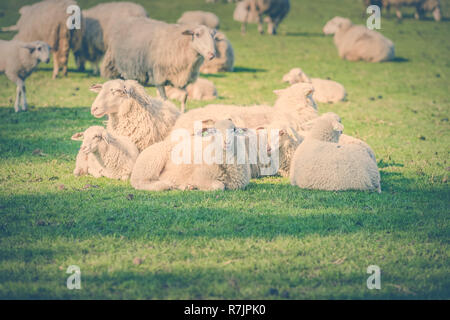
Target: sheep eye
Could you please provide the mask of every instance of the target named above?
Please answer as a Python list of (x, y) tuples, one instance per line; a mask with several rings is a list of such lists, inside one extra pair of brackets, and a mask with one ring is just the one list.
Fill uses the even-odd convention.
[(195, 35), (196, 37), (200, 37), (200, 33), (195, 33)]

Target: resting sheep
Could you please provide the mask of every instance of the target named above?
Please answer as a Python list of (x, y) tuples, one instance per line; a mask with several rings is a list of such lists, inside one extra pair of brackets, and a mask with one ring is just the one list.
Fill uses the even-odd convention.
[[(123, 20), (121, 24), (114, 28), (114, 34), (108, 46), (102, 65), (102, 75), (115, 76), (119, 75), (123, 78), (137, 80), (143, 84), (147, 83), (155, 85), (163, 99), (167, 99), (164, 86), (168, 85), (185, 90), (185, 87), (196, 80), (199, 74), (199, 69), (204, 60), (212, 60), (215, 56), (214, 31), (205, 26), (195, 25), (175, 25), (145, 18), (129, 18)], [(181, 111), (184, 112), (187, 96), (187, 92), (181, 100)]]
[(72, 140), (79, 140), (83, 141), (78, 155), (74, 172), (75, 176), (88, 173), (97, 178), (102, 176), (113, 179), (127, 180), (130, 176), (135, 162), (139, 154), (138, 150), (134, 143), (128, 137), (120, 136), (108, 131), (104, 128), (100, 126), (91, 126), (82, 133), (78, 133), (72, 136)]
[(108, 131), (113, 132), (118, 135), (129, 137), (140, 151), (153, 144), (162, 140), (168, 135), (180, 113), (171, 102), (152, 98), (147, 94), (143, 86), (133, 80), (123, 80), (118, 79), (108, 81), (103, 84), (97, 84), (91, 87), (91, 91), (98, 93), (96, 98), (91, 107), (91, 114), (98, 119), (108, 114), (108, 120), (107, 125)]
[(314, 88), (313, 99), (318, 102), (325, 103), (333, 103), (344, 100), (346, 96), (346, 92), (344, 87), (342, 85), (335, 81), (316, 78), (310, 78), (299, 68), (295, 68), (290, 70), (290, 72), (284, 75), (282, 80), (291, 84), (294, 84), (300, 82), (311, 83)]
[[(239, 136), (245, 139), (242, 135), (242, 129), (235, 127), (231, 120), (222, 120), (215, 123), (214, 128), (204, 128), (199, 132), (189, 136), (177, 144), (169, 139), (151, 146), (142, 152), (137, 159), (131, 178), (131, 185), (135, 188), (141, 190), (157, 191), (173, 189), (195, 189), (207, 191), (231, 189), (241, 189), (248, 185), (250, 178), (250, 166), (246, 160), (239, 162), (239, 145), (237, 141)], [(176, 159), (179, 155), (177, 145), (190, 152), (186, 157), (186, 161), (180, 162)], [(201, 153), (202, 159), (195, 163), (195, 146), (198, 141), (202, 148)], [(214, 159), (206, 159), (206, 149), (212, 147), (215, 151), (214, 157), (222, 157), (222, 161), (218, 158)], [(217, 131), (221, 135), (216, 135)], [(243, 150), (245, 154), (245, 144)]]
[(343, 128), (342, 124), (330, 117), (321, 117), (314, 125), (314, 126), (297, 149), (291, 162), (290, 177), (291, 184), (299, 186), (300, 188), (326, 190), (371, 190), (381, 192), (379, 171), (376, 163), (366, 148), (355, 144), (344, 145), (335, 142), (339, 137), (342, 132)]
[(395, 8), (397, 17), (402, 20), (402, 14), (400, 10), (401, 6), (410, 6), (416, 8), (415, 17), (417, 19), (422, 19), (426, 12), (431, 12), (435, 21), (440, 21), (442, 17), (441, 18), (440, 0), (382, 0), (382, 5), (388, 10), (391, 6)]
[(215, 42), (216, 56), (214, 59), (204, 62), (200, 68), (200, 72), (207, 74), (222, 72), (232, 72), (234, 69), (234, 51), (231, 43), (223, 33), (217, 32), (214, 37)]
[[(217, 98), (218, 94), (214, 83), (206, 79), (202, 78), (198, 78), (196, 82), (190, 84), (186, 87), (186, 91), (189, 99), (194, 100), (212, 100)], [(165, 89), (168, 99), (180, 100), (184, 96), (185, 92), (183, 90), (169, 86), (166, 86)]]
[(148, 12), (140, 5), (129, 2), (111, 2), (109, 3), (101, 3), (89, 9), (82, 11), (85, 21), (85, 28), (83, 31), (82, 46), (74, 52), (75, 59), (79, 70), (83, 71), (85, 67), (85, 62), (88, 61), (92, 64), (94, 74), (99, 74), (99, 63), (105, 52), (109, 42), (110, 33), (113, 25), (119, 23), (123, 18), (132, 17), (146, 17)]
[(351, 21), (348, 19), (340, 17), (335, 17), (324, 26), (323, 31), (326, 35), (334, 34), (334, 42), (338, 50), (338, 53), (341, 58), (351, 61), (363, 60), (369, 62), (378, 62), (393, 60), (395, 55), (394, 45), (391, 40), (388, 39), (378, 32), (369, 29), (361, 25), (353, 25)]
[(37, 41), (26, 43), (15, 40), (8, 41), (0, 40), (0, 73), (5, 73), (8, 79), (17, 84), (15, 104), (14, 105), (15, 112), (19, 112), (19, 104), (24, 112), (27, 110), (27, 105), (25, 83), (26, 78), (33, 72), (40, 62), (48, 63), (50, 56), (50, 48), (48, 44), (41, 41)]
[(246, 10), (246, 14), (243, 23), (242, 21), (241, 31), (244, 35), (246, 32), (246, 25), (249, 20), (249, 17), (253, 15), (258, 17), (258, 30), (262, 35), (263, 31), (263, 16), (266, 15), (268, 22), (268, 33), (275, 36), (277, 28), (279, 24), (285, 17), (288, 13), (290, 9), (290, 0), (244, 0), (245, 6), (243, 4), (242, 7)]
[(182, 16), (178, 19), (177, 23), (180, 24), (187, 24), (204, 25), (212, 29), (218, 29), (220, 24), (219, 19), (214, 13), (202, 11), (187, 11), (182, 14)]
[(81, 47), (82, 37), (82, 31), (84, 28), (84, 20), (81, 13), (81, 29), (76, 29), (69, 30), (66, 24), (69, 18), (69, 14), (66, 11), (69, 6), (78, 4), (73, 0), (46, 0), (34, 4), (21, 11), (21, 16), (16, 25), (18, 26), (18, 32), (13, 39), (28, 42), (39, 40), (49, 44), (53, 53), (53, 79), (56, 78), (61, 68), (63, 75), (67, 75), (67, 66), (69, 53), (70, 49), (77, 50)]

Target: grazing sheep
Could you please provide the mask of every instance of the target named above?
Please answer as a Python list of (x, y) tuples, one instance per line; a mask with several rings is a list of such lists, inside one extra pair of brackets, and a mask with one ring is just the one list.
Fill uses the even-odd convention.
[(234, 51), (230, 41), (226, 37), (223, 33), (217, 32), (214, 37), (215, 43), (216, 53), (216, 57), (209, 61), (205, 61), (200, 68), (200, 72), (207, 74), (222, 72), (232, 72), (234, 69)]
[(108, 81), (103, 84), (98, 84), (91, 87), (91, 91), (98, 93), (96, 98), (91, 107), (91, 114), (98, 119), (108, 114), (108, 121), (107, 125), (108, 131), (113, 132), (118, 135), (129, 137), (140, 151), (155, 143), (163, 140), (169, 133), (180, 113), (171, 102), (152, 98), (146, 93), (144, 87), (133, 80), (123, 80), (118, 79)]
[(344, 100), (346, 96), (346, 92), (344, 87), (342, 85), (335, 81), (316, 78), (310, 78), (299, 68), (292, 68), (290, 72), (284, 75), (282, 80), (291, 84), (301, 82), (312, 83), (314, 88), (313, 99), (318, 102), (327, 103), (333, 103)]
[(87, 10), (83, 10), (83, 15), (85, 18), (86, 24), (83, 33), (82, 45), (80, 49), (74, 52), (78, 69), (83, 71), (86, 60), (92, 63), (94, 74), (99, 74), (99, 63), (105, 52), (108, 44), (112, 27), (120, 22), (123, 18), (132, 17), (147, 17), (147, 12), (142, 6), (131, 2), (111, 2), (109, 3), (101, 3)]
[(77, 29), (69, 30), (66, 24), (69, 16), (66, 12), (67, 8), (72, 5), (77, 5), (76, 1), (72, 0), (45, 0), (29, 6), (24, 10), (21, 10), (21, 16), (16, 25), (18, 26), (18, 32), (13, 40), (18, 40), (28, 42), (39, 40), (48, 43), (52, 49), (53, 53), (53, 79), (56, 78), (61, 68), (63, 75), (67, 75), (67, 66), (69, 53), (70, 49), (77, 50), (81, 47), (82, 37), (82, 31), (84, 28), (84, 20), (81, 14), (81, 29)]
[(275, 36), (277, 28), (279, 24), (285, 17), (288, 13), (290, 9), (290, 0), (244, 0), (245, 5), (244, 8), (247, 12), (241, 27), (241, 31), (244, 35), (246, 32), (246, 25), (250, 16), (255, 14), (258, 18), (258, 30), (262, 35), (263, 31), (263, 16), (266, 15), (268, 22), (268, 33)]
[(217, 121), (221, 119), (231, 119), (238, 127), (252, 128), (265, 127), (275, 121), (282, 123), (287, 127), (292, 127), (295, 131), (302, 130), (301, 125), (317, 117), (317, 107), (311, 96), (313, 91), (312, 85), (308, 83), (297, 83), (285, 89), (273, 91), (279, 96), (276, 101), (274, 107), (266, 106), (254, 106), (246, 107), (230, 105), (212, 104), (204, 107), (191, 110), (186, 113), (181, 115), (174, 125), (173, 129), (184, 128), (190, 130), (192, 129), (195, 121), (210, 119)]
[(204, 25), (212, 29), (218, 29), (220, 24), (219, 19), (214, 13), (201, 11), (187, 11), (182, 14), (182, 16), (178, 19), (177, 23), (180, 24), (203, 25)]
[[(140, 152), (130, 138), (117, 135), (100, 126), (92, 126), (81, 133), (77, 133), (72, 136), (72, 140), (78, 140), (83, 141), (77, 158), (76, 167), (74, 171), (75, 176), (85, 173), (87, 168), (87, 173), (91, 174), (95, 177), (99, 177), (103, 176), (108, 178), (125, 180), (129, 179), (135, 162)], [(92, 167), (89, 166), (93, 163)]]
[(371, 190), (381, 192), (379, 171), (376, 163), (372, 158), (366, 148), (355, 144), (344, 145), (332, 141), (338, 140), (343, 128), (342, 124), (330, 117), (323, 117), (314, 124), (313, 130), (311, 130), (297, 149), (291, 162), (290, 177), (291, 184), (299, 186), (300, 188), (326, 190)]
[(50, 46), (46, 43), (41, 41), (37, 41), (26, 43), (15, 40), (8, 41), (0, 40), (0, 73), (5, 73), (9, 80), (17, 84), (16, 94), (16, 98), (14, 106), (15, 112), (19, 112), (19, 104), (24, 112), (27, 110), (27, 105), (25, 83), (26, 78), (32, 73), (41, 61), (47, 63), (49, 62), (50, 56)]
[(415, 19), (422, 19), (426, 12), (431, 12), (435, 20), (436, 21), (440, 21), (442, 17), (441, 18), (440, 0), (382, 0), (383, 6), (387, 8), (394, 7), (396, 11), (396, 14), (399, 19), (402, 19), (402, 14), (400, 10), (401, 6), (410, 6), (416, 8)]
[(323, 31), (326, 35), (334, 34), (334, 42), (338, 50), (339, 56), (343, 59), (354, 61), (362, 60), (370, 62), (380, 62), (394, 59), (395, 54), (394, 45), (391, 40), (388, 39), (378, 32), (369, 29), (361, 25), (353, 25), (351, 21), (348, 19), (340, 17), (335, 17), (324, 26)]
[(247, 23), (251, 23), (255, 24), (259, 22), (259, 18), (257, 12), (255, 11), (249, 11), (249, 9), (248, 5), (245, 1), (241, 1), (237, 3), (233, 14), (233, 18), (235, 21), (243, 23), (247, 16)]
[[(188, 99), (195, 100), (212, 100), (217, 98), (218, 94), (214, 83), (206, 79), (202, 78), (198, 78), (196, 82), (190, 84), (186, 87), (186, 91), (188, 95)], [(174, 87), (166, 86), (165, 89), (167, 96), (171, 99), (179, 100), (184, 97), (185, 91)]]
[[(175, 25), (145, 18), (129, 18), (123, 20), (119, 27), (114, 29), (114, 35), (110, 42), (102, 64), (102, 75), (119, 75), (123, 78), (137, 80), (142, 83), (149, 83), (155, 85), (163, 99), (167, 99), (164, 86), (169, 85), (184, 90), (188, 84), (195, 82), (199, 74), (199, 69), (204, 60), (212, 60), (215, 56), (214, 31), (205, 26), (195, 25)], [(187, 92), (181, 101), (181, 111), (184, 112), (187, 96)]]
[[(244, 159), (243, 164), (239, 163), (239, 145), (236, 140), (241, 136), (244, 140), (246, 135), (242, 135), (242, 129), (235, 127), (231, 120), (222, 120), (215, 123), (213, 128), (204, 128), (198, 133), (183, 141), (191, 144), (186, 146), (191, 152), (186, 162), (175, 161), (175, 143), (167, 139), (144, 150), (137, 159), (131, 178), (131, 185), (135, 188), (141, 190), (157, 191), (173, 189), (195, 189), (207, 191), (231, 189), (241, 189), (248, 185), (251, 173), (248, 160)], [(200, 142), (204, 157), (206, 148), (215, 147), (215, 151), (219, 150), (223, 161), (211, 161), (209, 164), (205, 158), (195, 164), (195, 150), (196, 140)], [(222, 136), (215, 136), (215, 132), (220, 132)], [(214, 154), (219, 158), (219, 154)]]

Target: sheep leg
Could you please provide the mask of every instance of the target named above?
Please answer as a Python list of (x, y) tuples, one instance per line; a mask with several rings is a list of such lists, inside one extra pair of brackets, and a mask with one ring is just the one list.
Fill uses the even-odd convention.
[(25, 84), (23, 81), (22, 87), (22, 91), (21, 95), (22, 101), (22, 111), (27, 111), (27, 107), (26, 90)]
[(264, 23), (262, 14), (259, 14), (258, 19), (258, 30), (260, 34), (264, 34), (264, 27), (263, 23)]
[(396, 15), (398, 19), (402, 19), (402, 14), (399, 8), (397, 6), (396, 11)]
[(168, 99), (166, 94), (164, 86), (157, 86), (157, 89), (160, 95), (160, 96), (163, 100), (167, 100)]
[(20, 78), (16, 83), (17, 87), (16, 88), (16, 97), (14, 107), (15, 112), (19, 112), (20, 111), (19, 106), (20, 100), (21, 102), (22, 86), (22, 82), (23, 82)]
[(184, 88), (184, 93), (181, 99), (181, 113), (184, 113), (185, 112), (186, 104), (187, 99), (188, 95), (185, 89)]
[(246, 34), (248, 19), (249, 14), (249, 10), (246, 10), (246, 14), (244, 20), (242, 21), (241, 28), (241, 33), (242, 35)]
[(56, 52), (53, 52), (53, 70), (52, 79), (56, 79), (57, 76), (59, 71), (59, 65), (58, 56)]
[(100, 75), (100, 71), (99, 62), (93, 62), (92, 64), (93, 74), (97, 76)]

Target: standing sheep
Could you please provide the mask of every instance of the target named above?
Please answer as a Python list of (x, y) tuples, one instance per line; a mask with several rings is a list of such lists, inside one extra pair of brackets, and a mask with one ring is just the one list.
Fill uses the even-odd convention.
[(15, 112), (19, 112), (19, 104), (24, 112), (27, 110), (27, 105), (25, 83), (26, 78), (33, 72), (40, 62), (48, 63), (50, 58), (50, 47), (46, 42), (38, 41), (27, 43), (15, 40), (8, 41), (0, 40), (0, 73), (5, 73), (9, 80), (13, 81), (17, 85), (15, 102), (14, 106)]
[(171, 102), (152, 98), (146, 93), (144, 87), (133, 80), (123, 80), (118, 79), (108, 81), (103, 84), (98, 84), (91, 87), (91, 91), (98, 93), (96, 98), (91, 107), (91, 114), (98, 119), (108, 114), (107, 130), (118, 135), (129, 137), (140, 151), (157, 142), (161, 141), (168, 135), (180, 113)]
[[(186, 91), (188, 95), (188, 99), (195, 100), (212, 100), (217, 98), (218, 94), (214, 83), (206, 79), (202, 78), (198, 78), (196, 82), (190, 84), (186, 87)], [(180, 100), (184, 96), (185, 92), (183, 90), (169, 86), (166, 86), (165, 89), (168, 98), (176, 100)]]
[[(157, 191), (175, 189), (196, 189), (208, 191), (231, 189), (241, 189), (248, 185), (250, 178), (250, 167), (247, 160), (243, 159), (243, 164), (239, 164), (239, 144), (236, 140), (241, 136), (242, 129), (235, 127), (231, 120), (222, 120), (215, 123), (213, 128), (206, 128), (188, 138), (190, 144), (186, 147), (191, 151), (187, 162), (178, 163), (176, 159), (175, 143), (167, 139), (144, 150), (139, 156), (134, 167), (131, 179), (131, 185), (135, 188), (141, 190)], [(212, 147), (221, 154), (215, 153), (215, 157), (221, 157), (223, 161), (216, 161), (206, 162), (214, 159), (204, 159), (206, 149)], [(202, 158), (199, 164), (194, 161), (196, 140), (200, 142), (202, 149)]]
[(401, 6), (408, 6), (416, 8), (415, 19), (423, 19), (425, 12), (431, 12), (436, 22), (441, 20), (441, 16), (440, 1), (438, 0), (382, 0), (383, 6), (387, 8), (394, 7), (396, 11), (396, 14), (399, 19), (402, 19), (402, 14), (400, 10)]
[[(119, 75), (123, 78), (137, 80), (142, 83), (149, 83), (155, 85), (163, 99), (167, 99), (164, 86), (168, 85), (185, 90), (185, 86), (196, 81), (199, 74), (199, 69), (204, 60), (212, 60), (215, 56), (214, 31), (205, 26), (195, 25), (175, 25), (145, 18), (130, 18), (122, 21), (120, 27), (114, 29), (114, 35), (109, 44), (102, 66), (102, 75)], [(187, 96), (187, 92), (181, 100), (181, 111), (184, 112)]]
[(82, 133), (78, 133), (72, 136), (72, 140), (83, 141), (77, 159), (74, 174), (78, 176), (85, 173), (89, 173), (98, 178), (104, 176), (111, 179), (116, 179), (127, 180), (130, 176), (135, 162), (140, 152), (130, 138), (116, 135), (100, 126), (91, 126)]
[(242, 23), (246, 21), (246, 23), (253, 23), (255, 24), (259, 22), (259, 18), (257, 12), (253, 11), (249, 11), (249, 7), (246, 1), (241, 1), (236, 4), (236, 6), (233, 15), (233, 19), (238, 22)]
[(371, 190), (381, 192), (379, 171), (376, 163), (369, 153), (366, 148), (355, 144), (343, 145), (335, 142), (339, 137), (342, 132), (343, 128), (342, 124), (329, 117), (321, 117), (314, 125), (313, 129), (311, 130), (297, 149), (291, 163), (290, 176), (291, 184), (299, 186), (300, 188), (326, 190)]
[(258, 18), (258, 30), (262, 35), (263, 31), (263, 16), (266, 15), (268, 19), (268, 33), (275, 36), (277, 28), (279, 24), (285, 17), (288, 13), (290, 9), (290, 0), (244, 0), (246, 12), (246, 15), (241, 27), (241, 31), (244, 35), (246, 32), (246, 25), (251, 15), (256, 15)]
[(53, 53), (53, 79), (56, 78), (61, 68), (64, 76), (67, 75), (67, 66), (70, 49), (77, 50), (81, 47), (82, 37), (82, 31), (84, 27), (84, 18), (80, 15), (81, 23), (81, 30), (77, 29), (69, 30), (66, 24), (70, 14), (66, 13), (67, 7), (78, 4), (73, 0), (46, 0), (33, 4), (21, 12), (21, 16), (17, 24), (19, 31), (13, 39), (28, 42), (39, 40), (48, 43), (52, 49)]
[(177, 23), (180, 24), (203, 25), (204, 25), (212, 29), (218, 29), (220, 24), (219, 19), (214, 13), (201, 11), (187, 11), (182, 14), (182, 16), (178, 19)]
[(325, 103), (333, 103), (345, 100), (346, 92), (344, 87), (340, 83), (330, 80), (315, 78), (310, 78), (299, 68), (292, 68), (290, 72), (284, 75), (282, 80), (291, 84), (302, 82), (311, 83), (314, 88), (313, 99), (318, 102)]
[(216, 56), (213, 60), (205, 61), (200, 68), (201, 73), (209, 74), (221, 72), (232, 72), (234, 69), (234, 51), (231, 43), (223, 33), (217, 32), (214, 37), (215, 42)]
[(334, 42), (338, 50), (339, 56), (343, 59), (354, 61), (362, 60), (370, 62), (378, 62), (393, 60), (395, 55), (394, 45), (391, 40), (388, 39), (378, 32), (369, 29), (361, 25), (353, 25), (351, 21), (348, 19), (340, 17), (335, 17), (324, 26), (323, 31), (326, 35), (334, 34)]
[(142, 6), (131, 2), (111, 2), (109, 3), (102, 3), (83, 11), (83, 15), (85, 19), (85, 28), (83, 32), (82, 46), (78, 50), (74, 51), (76, 62), (79, 70), (83, 71), (85, 67), (85, 62), (90, 61), (93, 67), (94, 74), (99, 74), (99, 63), (105, 52), (108, 45), (112, 27), (123, 19), (129, 17), (147, 17), (147, 12)]

